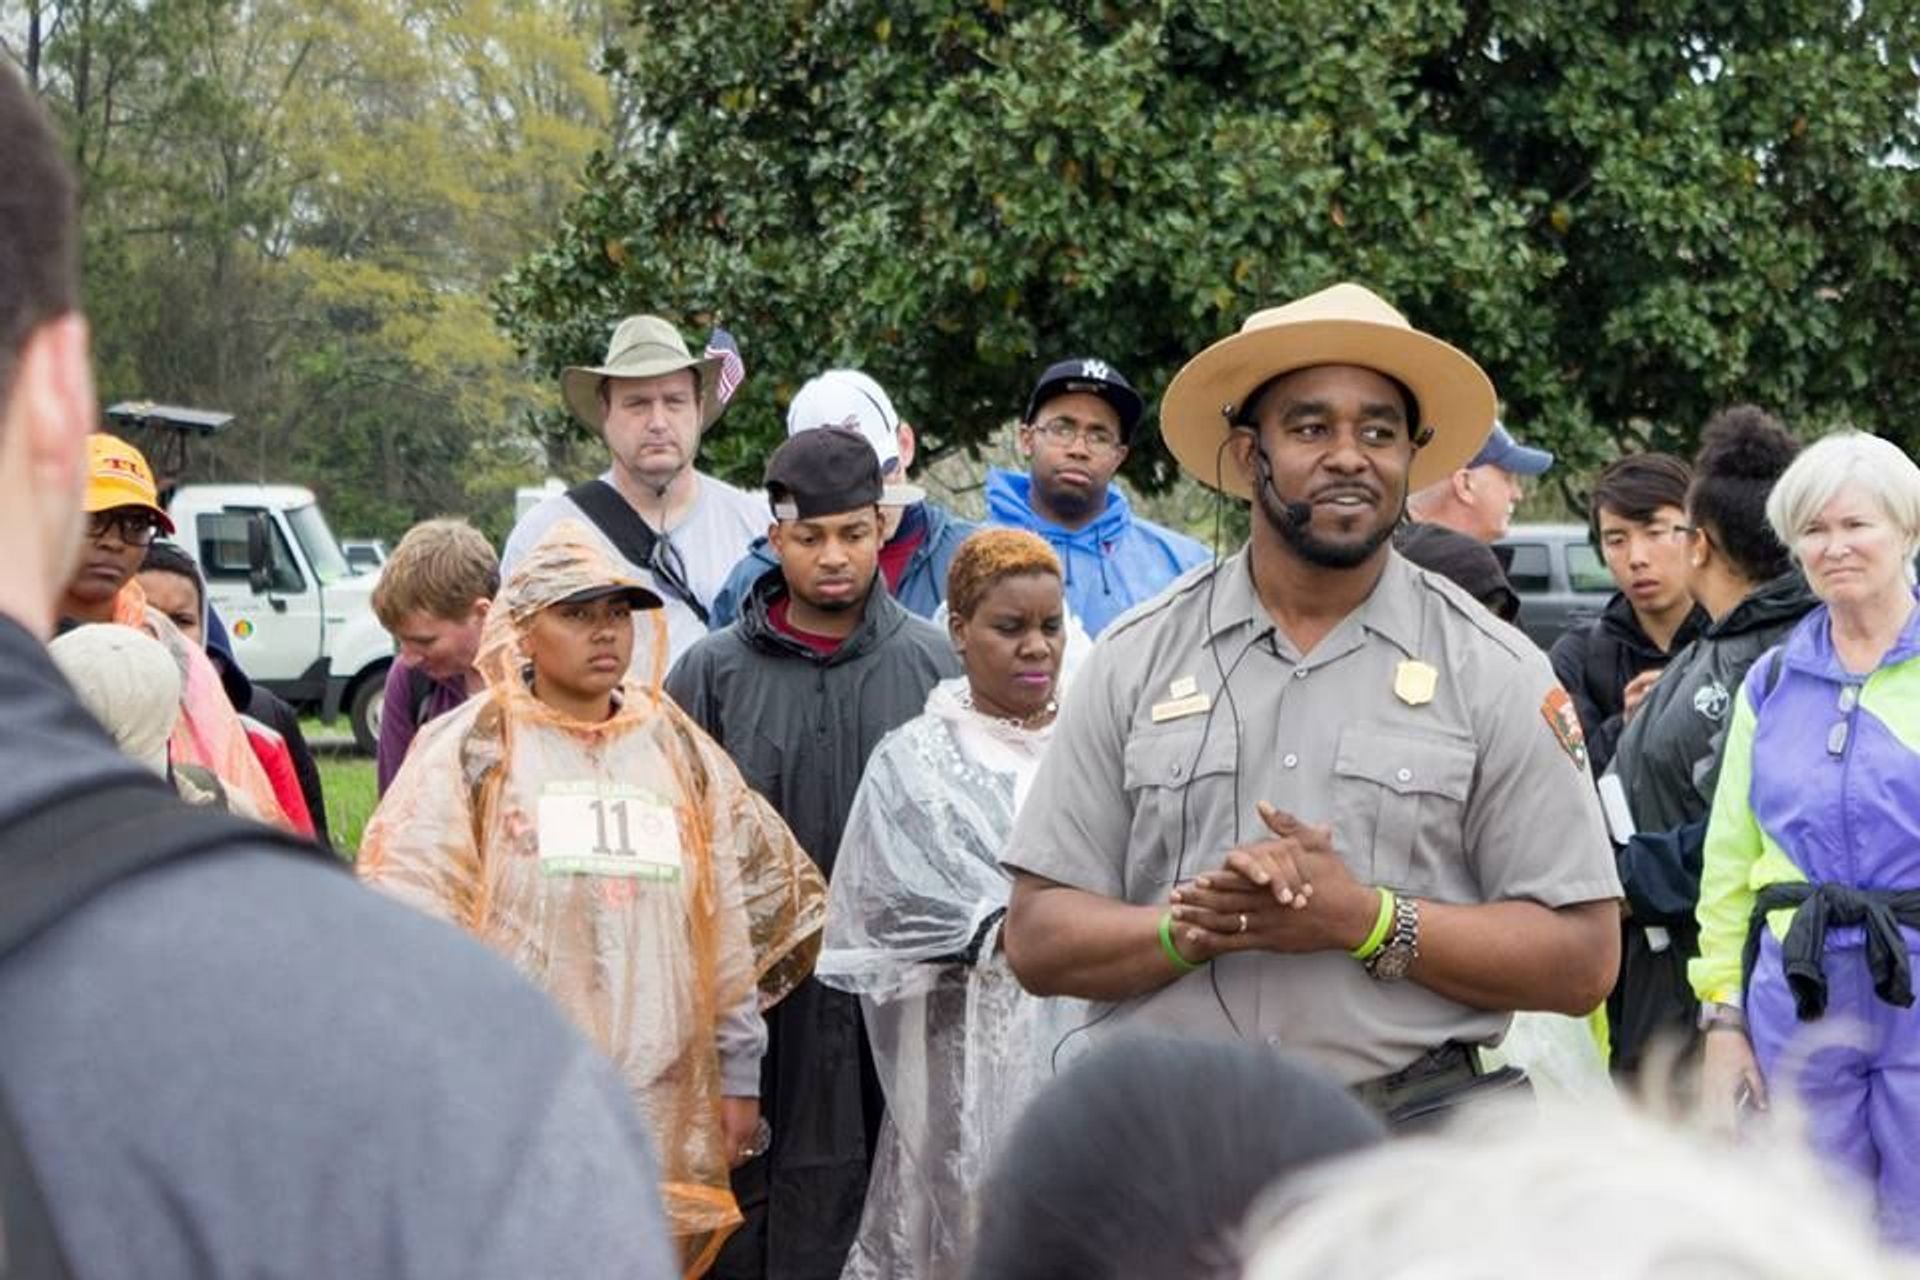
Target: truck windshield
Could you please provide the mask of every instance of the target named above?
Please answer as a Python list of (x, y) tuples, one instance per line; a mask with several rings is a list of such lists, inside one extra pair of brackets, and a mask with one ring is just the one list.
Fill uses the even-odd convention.
[(330, 585), (349, 577), (352, 571), (318, 505), (307, 505), (288, 510), (285, 515), (315, 574), (323, 585)]

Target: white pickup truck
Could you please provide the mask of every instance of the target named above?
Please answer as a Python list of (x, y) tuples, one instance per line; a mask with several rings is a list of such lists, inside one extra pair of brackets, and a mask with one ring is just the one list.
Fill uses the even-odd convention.
[(227, 628), (236, 660), (249, 675), (298, 707), (332, 721), (344, 707), (360, 749), (371, 752), (376, 744), (385, 677), (394, 654), (392, 641), (371, 610), (370, 596), (378, 574), (353, 571), (310, 490), (289, 485), (222, 484), (181, 486), (168, 502), (179, 544), (197, 560), (207, 584), (209, 599)]

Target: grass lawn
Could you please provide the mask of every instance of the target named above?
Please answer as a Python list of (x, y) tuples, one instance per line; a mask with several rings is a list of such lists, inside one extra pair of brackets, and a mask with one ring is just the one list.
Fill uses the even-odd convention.
[(315, 751), (316, 762), (320, 772), (330, 831), (336, 849), (350, 862), (356, 855), (362, 831), (376, 804), (375, 762), (369, 757), (321, 748)]
[(349, 861), (355, 857), (363, 829), (377, 803), (375, 760), (356, 751), (350, 737), (341, 733), (342, 721), (330, 728), (313, 718), (302, 718), (301, 729), (309, 744), (320, 772), (330, 831), (336, 849)]

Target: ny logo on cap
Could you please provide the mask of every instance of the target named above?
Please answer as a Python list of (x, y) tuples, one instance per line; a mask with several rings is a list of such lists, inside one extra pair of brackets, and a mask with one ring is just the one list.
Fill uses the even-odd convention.
[(1090, 359), (1082, 362), (1082, 376), (1096, 381), (1105, 382), (1111, 379), (1111, 368), (1102, 361), (1095, 359)]

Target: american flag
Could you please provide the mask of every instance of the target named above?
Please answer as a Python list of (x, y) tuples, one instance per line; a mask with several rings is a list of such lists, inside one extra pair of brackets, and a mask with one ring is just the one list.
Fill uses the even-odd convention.
[(722, 361), (717, 382), (717, 395), (721, 404), (726, 404), (744, 380), (747, 371), (735, 340), (726, 330), (716, 327), (707, 341), (704, 356), (709, 359), (718, 358)]

